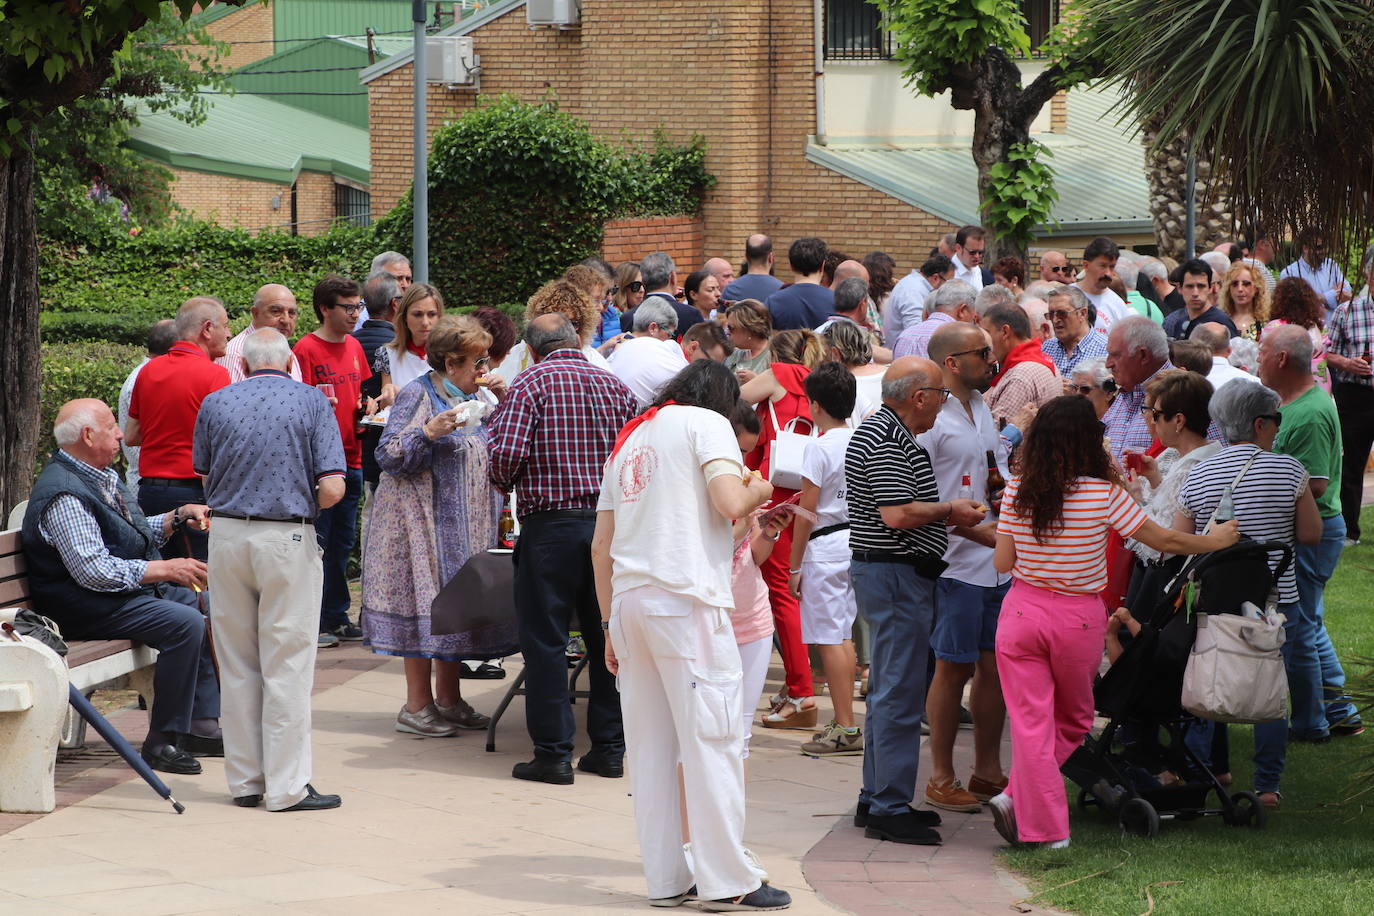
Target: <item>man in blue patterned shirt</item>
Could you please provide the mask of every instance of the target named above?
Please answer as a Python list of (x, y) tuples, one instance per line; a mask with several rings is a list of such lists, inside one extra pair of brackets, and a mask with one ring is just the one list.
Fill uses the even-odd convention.
[(1093, 327), (1092, 304), (1082, 290), (1075, 286), (1058, 285), (1046, 297), (1047, 309), (1046, 316), (1051, 322), (1053, 336), (1042, 343), (1042, 350), (1054, 363), (1061, 377), (1070, 378), (1074, 367), (1084, 360), (1105, 357), (1107, 352), (1106, 337)]
[(111, 466), (123, 436), (109, 407), (96, 399), (68, 401), (58, 412), (53, 432), (59, 447), (40, 475), (31, 492), (21, 535), (36, 609), (58, 622), (67, 637), (81, 639), (132, 639), (159, 650), (148, 732), (140, 753), (152, 768), (175, 774), (199, 774), (202, 767), (192, 754), (222, 755), (218, 724), (220, 698), (202, 615), (192, 588), (203, 589), (207, 583), (206, 563), (190, 557), (162, 559), (158, 549), (179, 526), (188, 524), (205, 531), (208, 515), (204, 505), (186, 505), (146, 519)]

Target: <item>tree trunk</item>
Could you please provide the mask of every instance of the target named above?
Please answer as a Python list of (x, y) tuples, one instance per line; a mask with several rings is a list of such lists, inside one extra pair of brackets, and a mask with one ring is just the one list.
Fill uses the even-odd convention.
[(40, 412), (41, 382), (39, 316), (38, 252), (33, 202), (34, 163), (30, 148), (31, 135), (15, 145), (9, 158), (0, 158), (0, 377), (5, 380), (6, 397), (0, 398), (0, 512), (7, 514), (15, 504), (27, 498), (34, 476)]
[[(1157, 124), (1149, 123), (1142, 130), (1142, 142), (1146, 147), (1146, 169), (1149, 188), (1149, 204), (1159, 253), (1180, 262), (1186, 259), (1186, 189), (1187, 155), (1186, 138), (1179, 137), (1150, 153), (1150, 147), (1157, 135)], [(1200, 156), (1197, 165), (1195, 252), (1199, 254), (1210, 250), (1218, 244), (1235, 238), (1236, 222), (1226, 202), (1213, 199), (1214, 182), (1210, 160)]]

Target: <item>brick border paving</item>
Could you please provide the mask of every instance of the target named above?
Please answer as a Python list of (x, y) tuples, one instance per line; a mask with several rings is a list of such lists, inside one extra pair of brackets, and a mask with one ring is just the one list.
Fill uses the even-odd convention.
[[(87, 730), (87, 745), (81, 749), (59, 750), (56, 766), (56, 811), (69, 806), (138, 776), (112, 748), (92, 729)], [(350, 642), (333, 649), (321, 650), (317, 656), (313, 694), (345, 683), (358, 675), (386, 664), (390, 657), (373, 654), (358, 642)], [(143, 739), (147, 728), (147, 715), (145, 711), (131, 707), (110, 712), (106, 717), (136, 748)], [(41, 813), (27, 814), (0, 812), (0, 837), (45, 815)]]

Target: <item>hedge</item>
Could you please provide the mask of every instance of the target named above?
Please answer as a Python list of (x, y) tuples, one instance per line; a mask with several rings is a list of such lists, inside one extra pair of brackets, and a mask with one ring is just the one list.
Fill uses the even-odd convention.
[(41, 353), (42, 372), (39, 462), (43, 461), (55, 447), (51, 432), (56, 413), (63, 403), (78, 398), (97, 398), (117, 411), (119, 391), (130, 371), (141, 362), (146, 352), (145, 347), (116, 343), (86, 342), (76, 343), (44, 343)]
[[(585, 122), (559, 111), (554, 100), (528, 105), (512, 95), (489, 100), (435, 132), (429, 162), (430, 276), (450, 304), (464, 309), (491, 303), (526, 300), (538, 286), (578, 261), (599, 252), (605, 220), (626, 216), (695, 214), (700, 208), (703, 193), (715, 180), (704, 168), (705, 141), (697, 135), (684, 145), (672, 145), (660, 131), (649, 148), (617, 148), (593, 138)], [(376, 227), (379, 245), (408, 251), (412, 237), (413, 207), (410, 191)]]

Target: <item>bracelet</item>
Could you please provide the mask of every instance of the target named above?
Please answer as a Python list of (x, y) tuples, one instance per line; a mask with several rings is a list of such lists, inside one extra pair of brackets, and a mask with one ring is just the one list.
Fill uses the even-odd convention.
[(609, 631), (610, 621), (602, 619), (601, 624), (601, 629), (604, 631)]

